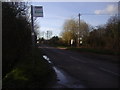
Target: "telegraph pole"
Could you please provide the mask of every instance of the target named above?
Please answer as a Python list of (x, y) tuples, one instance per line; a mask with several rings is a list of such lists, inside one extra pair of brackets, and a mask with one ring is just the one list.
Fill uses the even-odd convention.
[(78, 34), (78, 48), (80, 45), (80, 18), (81, 14), (80, 13), (78, 14), (79, 18), (79, 23)]
[(34, 26), (33, 13), (33, 6), (31, 4), (31, 30), (32, 42), (32, 46), (35, 47), (35, 37), (34, 30)]

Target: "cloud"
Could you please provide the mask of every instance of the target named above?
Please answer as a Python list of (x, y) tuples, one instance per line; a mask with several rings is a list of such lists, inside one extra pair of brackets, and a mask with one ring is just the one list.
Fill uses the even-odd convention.
[(118, 6), (112, 5), (108, 5), (105, 9), (101, 10), (95, 10), (95, 12), (93, 13), (98, 14), (117, 14), (118, 10)]

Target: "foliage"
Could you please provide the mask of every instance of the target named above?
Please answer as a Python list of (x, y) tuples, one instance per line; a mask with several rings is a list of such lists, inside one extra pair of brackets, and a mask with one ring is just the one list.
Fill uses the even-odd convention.
[(117, 52), (117, 53), (108, 49), (102, 49), (88, 48), (83, 48), (85, 47), (81, 48), (77, 48), (71, 47), (67, 47), (67, 50), (70, 50), (80, 52), (87, 52), (99, 54), (108, 55), (117, 55), (115, 54), (120, 55), (120, 52)]
[(35, 89), (40, 88), (45, 88), (49, 82), (50, 81), (56, 80), (55, 79), (55, 73), (52, 68), (48, 63), (47, 61), (42, 58), (42, 54), (41, 54), (40, 50), (36, 49), (33, 49), (29, 54), (24, 56), (17, 64), (13, 69), (12, 71), (7, 74), (3, 80), (3, 89), (14, 89), (21, 88), (19, 89), (26, 88), (31, 88)]
[[(98, 26), (95, 28), (92, 27), (83, 21), (81, 21), (80, 26), (80, 35), (82, 38), (82, 42), (83, 42), (81, 46), (81, 47), (92, 48), (110, 50), (113, 52), (116, 52), (116, 54), (120, 52), (120, 20), (116, 14), (115, 16), (113, 16), (109, 18), (107, 23), (104, 25)], [(78, 31), (79, 33), (78, 26), (78, 22), (76, 20), (72, 19), (71, 19), (69, 20), (68, 20), (64, 23), (62, 35), (61, 34), (64, 43), (67, 43), (65, 44), (70, 45), (71, 38), (72, 39), (73, 39), (75, 44), (77, 44), (78, 36)]]
[(119, 46), (120, 47), (119, 41), (120, 39), (120, 33), (118, 27), (119, 23), (118, 18), (117, 16), (114, 16), (109, 19), (107, 24), (106, 25), (97, 27), (97, 29), (95, 29), (92, 31), (91, 31), (87, 40), (88, 43), (90, 47), (99, 48), (112, 49), (110, 50), (116, 51), (120, 50)]
[(73, 19), (69, 19), (71, 20), (66, 20), (63, 26), (63, 31), (61, 35), (64, 42), (68, 44), (69, 46), (70, 44), (71, 39), (75, 40), (74, 41), (75, 46), (76, 45), (78, 40), (78, 36), (78, 35), (80, 31), (80, 35), (79, 39), (80, 37), (84, 37), (88, 36), (89, 29), (89, 25), (83, 21), (80, 22), (80, 29), (79, 31), (78, 21)]
[(2, 46), (3, 50), (3, 56), (2, 60), (3, 64), (2, 63), (3, 69), (3, 78), (6, 74), (6, 73), (10, 72), (11, 69), (15, 66), (16, 62), (20, 60), (22, 56), (23, 55), (30, 51), (31, 45), (31, 33), (30, 22), (28, 22), (27, 18), (23, 15), (25, 15), (25, 7), (24, 9), (25, 4), (23, 3), (24, 4), (9, 2), (10, 3), (6, 2), (3, 2), (2, 5), (2, 17), (3, 15), (2, 20), (2, 37), (3, 43), (2, 41), (3, 48)]
[(44, 60), (40, 51), (41, 50), (39, 50), (35, 48), (31, 48), (32, 45), (31, 40), (31, 24), (26, 16), (27, 16), (26, 8), (26, 4), (19, 2), (8, 2), (10, 3), (3, 2), (2, 5), (2, 17), (3, 15), (2, 21), (3, 35), (2, 33), (3, 45), (3, 55), (2, 59), (3, 65), (2, 63), (3, 69), (2, 75), (3, 81), (3, 89), (7, 89), (11, 88), (15, 89), (20, 88), (36, 88), (45, 87), (45, 86), (49, 80), (53, 79), (53, 74), (54, 72), (48, 62)]
[[(120, 47), (118, 44), (119, 44), (120, 36), (120, 30), (119, 32), (118, 26), (120, 22), (117, 20), (119, 20), (117, 16), (115, 16), (111, 17), (108, 21), (108, 22), (106, 26), (106, 39), (107, 45), (105, 45), (109, 48), (114, 49), (118, 49), (119, 48), (120, 50), (119, 46)], [(109, 41), (108, 42), (108, 40), (109, 40)]]
[(50, 43), (57, 44), (59, 43), (59, 37), (57, 36), (55, 36), (50, 39)]

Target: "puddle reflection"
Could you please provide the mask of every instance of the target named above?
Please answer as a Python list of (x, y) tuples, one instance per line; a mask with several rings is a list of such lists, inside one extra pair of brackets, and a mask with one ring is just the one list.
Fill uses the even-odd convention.
[(45, 55), (43, 55), (43, 58), (49, 62), (47, 63), (52, 63), (49, 58)]
[[(83, 85), (82, 86), (80, 81), (75, 79), (67, 74), (67, 73), (60, 69), (54, 66), (53, 65), (53, 69), (55, 70), (57, 76), (57, 80), (58, 80), (56, 84), (51, 87), (54, 88), (85, 88)], [(52, 63), (49, 58), (45, 55), (43, 55), (43, 58), (49, 62), (47, 63)]]

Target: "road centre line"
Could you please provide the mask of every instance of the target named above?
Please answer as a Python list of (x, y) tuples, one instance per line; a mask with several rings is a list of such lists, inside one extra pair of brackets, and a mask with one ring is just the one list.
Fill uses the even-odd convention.
[[(115, 75), (120, 77), (120, 74), (114, 72), (106, 69), (102, 67), (99, 67), (99, 69), (106, 72), (111, 73)], [(79, 61), (83, 63), (87, 63), (87, 62), (74, 57), (70, 56), (70, 58), (75, 59), (73, 60)]]
[(79, 61), (83, 63), (87, 63), (87, 62), (74, 57), (62, 52), (56, 52), (64, 55), (70, 56), (70, 58), (75, 59), (73, 60)]
[[(55, 52), (63, 55), (66, 55), (70, 57), (70, 58), (83, 63), (88, 63), (86, 61), (82, 60), (81, 60), (78, 58), (74, 57), (62, 52)], [(101, 70), (109, 73), (113, 73), (112, 74), (120, 77), (120, 74), (114, 72), (106, 69), (102, 67), (97, 67)], [(95, 64), (96, 64), (96, 63), (95, 62)], [(97, 64), (98, 64), (98, 63), (97, 62)]]
[(79, 59), (72, 56), (69, 57), (77, 61), (79, 61), (83, 63), (87, 63), (87, 62)]
[(102, 67), (99, 67), (100, 70), (111, 73), (115, 75), (120, 77), (120, 75), (119, 74), (112, 71), (106, 69)]
[(57, 52), (57, 53), (65, 55), (69, 55), (61, 52)]

